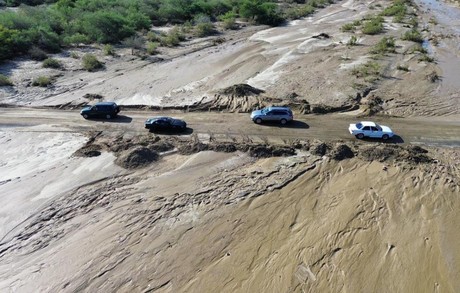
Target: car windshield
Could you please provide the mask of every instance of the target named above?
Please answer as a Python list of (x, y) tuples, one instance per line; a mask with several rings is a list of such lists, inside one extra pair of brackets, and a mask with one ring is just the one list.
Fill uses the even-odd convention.
[(265, 108), (261, 110), (262, 114), (265, 114), (269, 111), (268, 108)]
[(382, 127), (380, 125), (376, 124), (376, 129), (377, 127), (378, 131), (382, 131)]
[(357, 123), (356, 126), (358, 129), (362, 129), (363, 125), (362, 123)]

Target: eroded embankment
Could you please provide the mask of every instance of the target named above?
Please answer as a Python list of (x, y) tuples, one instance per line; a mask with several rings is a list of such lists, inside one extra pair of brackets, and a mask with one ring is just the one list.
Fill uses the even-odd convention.
[[(352, 147), (316, 142), (300, 142), (292, 148), (303, 154), (287, 157), (253, 158), (240, 152), (234, 153), (196, 152), (192, 155), (172, 154), (130, 174), (109, 178), (78, 188), (51, 202), (0, 245), (1, 288), (27, 292), (31, 290), (62, 291), (218, 292), (303, 291), (355, 292), (372, 291), (420, 291), (435, 285), (448, 292), (455, 292), (459, 257), (456, 246), (459, 236), (456, 229), (459, 187), (458, 165), (448, 163), (458, 163), (459, 155), (455, 151), (444, 150), (445, 154), (414, 147), (410, 148), (388, 145)], [(115, 150), (137, 149), (140, 142), (146, 149), (166, 143), (154, 138), (109, 139), (100, 135), (91, 140), (93, 145), (105, 142)], [(336, 161), (331, 159), (340, 149), (349, 154), (348, 148), (358, 157)], [(426, 159), (412, 159), (417, 154)], [(168, 141), (178, 149), (182, 146)], [(185, 145), (195, 145), (189, 140)]]

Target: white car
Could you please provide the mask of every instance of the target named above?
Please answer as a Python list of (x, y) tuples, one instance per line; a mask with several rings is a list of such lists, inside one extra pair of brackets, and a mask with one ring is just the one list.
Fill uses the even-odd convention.
[(350, 124), (349, 128), (349, 132), (357, 138), (361, 139), (365, 137), (376, 138), (380, 138), (386, 140), (393, 137), (394, 135), (393, 131), (387, 126), (377, 124), (373, 122), (369, 121), (362, 121), (355, 124)]

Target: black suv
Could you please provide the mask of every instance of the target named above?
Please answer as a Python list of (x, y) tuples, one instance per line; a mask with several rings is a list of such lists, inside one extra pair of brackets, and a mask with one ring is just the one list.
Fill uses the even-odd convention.
[(92, 106), (88, 106), (82, 109), (80, 113), (85, 119), (92, 118), (105, 118), (110, 119), (116, 117), (120, 110), (119, 106), (114, 102), (99, 102)]

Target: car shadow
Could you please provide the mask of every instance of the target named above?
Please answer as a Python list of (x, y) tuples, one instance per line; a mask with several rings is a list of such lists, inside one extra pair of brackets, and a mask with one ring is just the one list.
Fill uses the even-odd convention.
[(193, 133), (193, 129), (188, 127), (183, 131), (163, 130), (156, 130), (156, 131), (149, 129), (151, 130), (147, 130), (151, 133), (165, 135), (189, 135)]
[(89, 118), (86, 120), (98, 121), (102, 122), (117, 123), (131, 123), (133, 119), (131, 117), (123, 115), (117, 115), (116, 117), (111, 119), (101, 118)]
[(302, 121), (294, 120), (293, 121), (286, 123), (288, 124), (283, 125), (278, 122), (265, 122), (258, 125), (264, 126), (275, 127), (289, 128), (302, 129), (306, 129), (310, 128), (308, 124)]
[(404, 143), (404, 142), (403, 138), (398, 135), (394, 135), (393, 137), (386, 140), (381, 139), (377, 138), (370, 138), (366, 137), (360, 140), (367, 142), (377, 142), (395, 144), (400, 144)]

